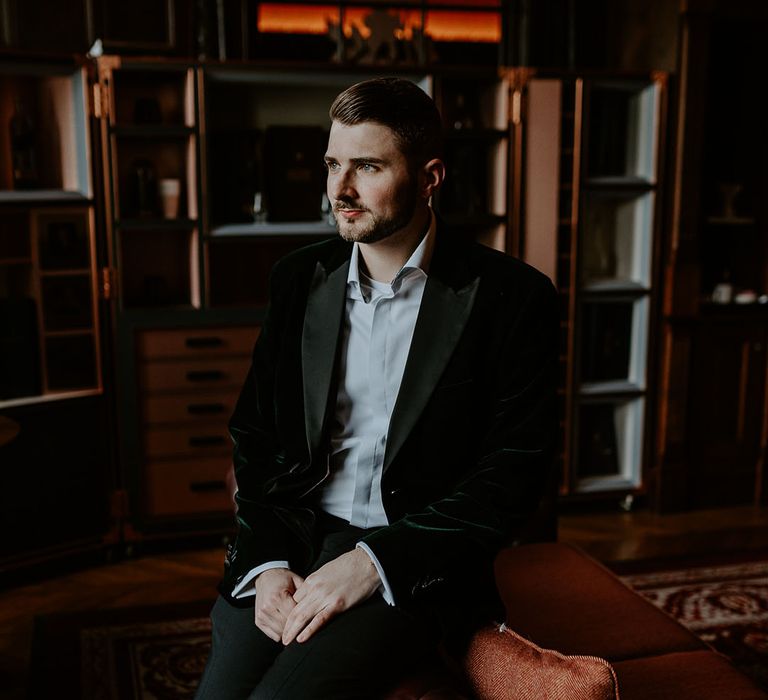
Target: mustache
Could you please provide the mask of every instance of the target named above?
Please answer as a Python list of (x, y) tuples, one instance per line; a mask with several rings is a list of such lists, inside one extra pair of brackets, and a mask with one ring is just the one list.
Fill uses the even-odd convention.
[(351, 210), (349, 209), (356, 210), (367, 211), (367, 208), (363, 207), (352, 200), (344, 199), (339, 199), (334, 202), (333, 207), (333, 211)]

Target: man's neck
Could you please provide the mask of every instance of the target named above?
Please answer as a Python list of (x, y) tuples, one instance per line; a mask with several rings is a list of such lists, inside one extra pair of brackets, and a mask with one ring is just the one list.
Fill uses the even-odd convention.
[(387, 283), (391, 282), (419, 245), (430, 224), (430, 212), (427, 206), (418, 209), (408, 226), (380, 241), (373, 243), (359, 243), (359, 250), (367, 275), (375, 281)]

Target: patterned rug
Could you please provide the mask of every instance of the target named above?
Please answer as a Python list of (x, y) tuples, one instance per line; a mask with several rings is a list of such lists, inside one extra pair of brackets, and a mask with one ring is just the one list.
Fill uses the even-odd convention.
[(210, 648), (210, 622), (208, 615), (213, 601), (185, 605), (108, 610), (95, 612), (47, 616), (37, 619), (33, 645), (30, 699), (69, 698), (87, 700), (181, 700), (193, 697)]
[[(192, 698), (210, 648), (210, 623), (208, 617), (211, 601), (170, 607), (160, 606), (47, 616), (38, 619), (34, 639), (30, 698), (77, 698), (85, 700), (179, 700)], [(622, 576), (623, 580), (726, 656), (768, 691), (768, 561), (658, 571)]]
[(768, 561), (699, 567), (622, 576), (622, 580), (688, 628), (713, 647), (731, 659), (738, 668), (758, 683), (763, 689), (768, 690)]

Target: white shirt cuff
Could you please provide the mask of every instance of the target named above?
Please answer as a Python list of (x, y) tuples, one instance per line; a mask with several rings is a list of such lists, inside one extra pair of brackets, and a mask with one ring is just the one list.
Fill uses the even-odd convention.
[(363, 542), (358, 542), (356, 546), (364, 551), (370, 558), (376, 569), (381, 580), (381, 584), (378, 589), (386, 603), (391, 606), (395, 606), (394, 596), (383, 569), (379, 561), (370, 548)]
[(288, 561), (271, 561), (260, 565), (250, 570), (234, 588), (232, 592), (232, 597), (237, 598), (244, 598), (248, 596), (255, 595), (255, 587), (250, 585), (258, 575), (267, 570), (277, 568), (283, 568), (290, 569)]

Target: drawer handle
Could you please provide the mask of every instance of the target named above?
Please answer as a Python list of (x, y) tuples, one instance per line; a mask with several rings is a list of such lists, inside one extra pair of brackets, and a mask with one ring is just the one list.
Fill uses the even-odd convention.
[(226, 406), (222, 403), (209, 403), (205, 404), (191, 404), (187, 406), (188, 413), (192, 415), (199, 415), (220, 414), (226, 412)]
[(225, 373), (218, 370), (202, 370), (198, 371), (190, 371), (185, 374), (188, 381), (195, 382), (215, 381), (219, 381), (225, 378)]
[(207, 337), (200, 337), (186, 338), (185, 343), (186, 347), (195, 349), (219, 347), (225, 344), (221, 337), (211, 336)]
[(223, 436), (215, 435), (217, 436), (194, 436), (189, 438), (189, 445), (192, 447), (205, 447), (221, 445), (225, 444), (226, 440)]
[(191, 482), (190, 489), (192, 492), (201, 493), (206, 492), (221, 491), (226, 489), (226, 483), (222, 480), (213, 480), (209, 481)]

